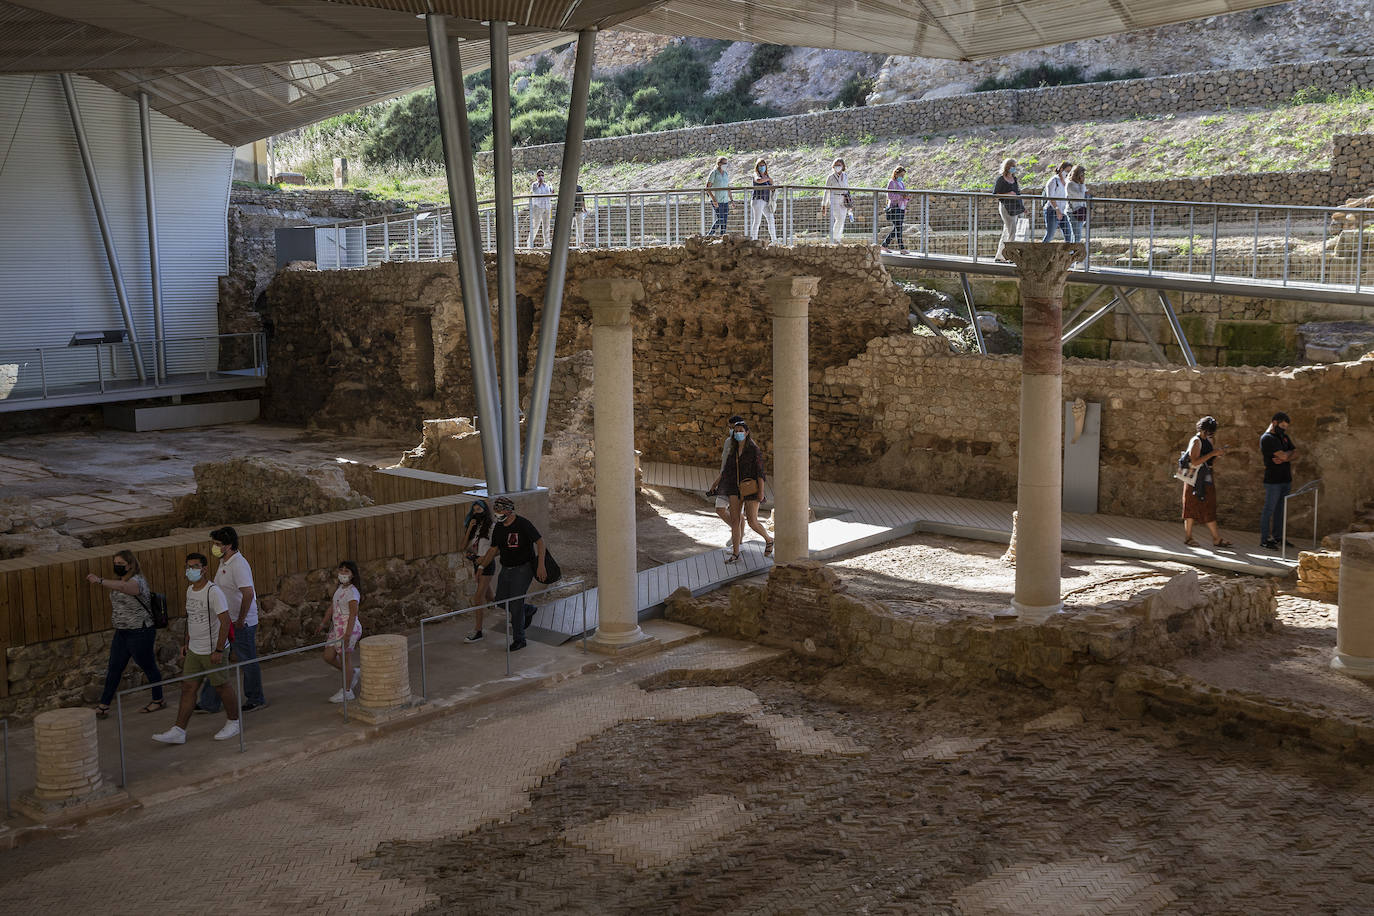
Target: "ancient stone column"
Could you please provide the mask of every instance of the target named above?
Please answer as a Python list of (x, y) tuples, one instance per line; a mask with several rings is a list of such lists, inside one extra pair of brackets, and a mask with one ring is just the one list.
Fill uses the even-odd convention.
[(384, 634), (365, 637), (358, 643), (361, 677), (359, 704), (365, 710), (390, 710), (406, 706), (412, 697), (408, 669), (408, 640), (403, 634)]
[(818, 289), (818, 277), (789, 277), (769, 280), (765, 288), (772, 306), (773, 322), (773, 473), (775, 560), (781, 564), (808, 558), (809, 482), (809, 302)]
[(635, 501), (634, 414), (632, 305), (645, 295), (640, 281), (623, 278), (600, 278), (584, 282), (580, 287), (590, 306), (593, 328), (594, 420), (598, 613), (597, 632), (588, 645), (598, 651), (616, 653), (648, 639), (638, 625)]
[(101, 789), (95, 710), (86, 708), (63, 708), (40, 713), (34, 719), (34, 738), (36, 757), (36, 778), (34, 798), (47, 802), (76, 800), (92, 794)]
[(1339, 580), (1337, 645), (1331, 664), (1334, 669), (1360, 678), (1374, 678), (1374, 602), (1369, 598), (1374, 592), (1374, 533), (1362, 532), (1342, 535), (1340, 543), (1341, 550)]
[(1060, 590), (1062, 486), (1062, 300), (1069, 264), (1086, 256), (1082, 243), (1007, 243), (1005, 255), (1016, 263), (1023, 314), (1023, 347), (1018, 460), (1018, 518), (1015, 589), (1011, 608), (1024, 620), (1041, 621), (1062, 610)]

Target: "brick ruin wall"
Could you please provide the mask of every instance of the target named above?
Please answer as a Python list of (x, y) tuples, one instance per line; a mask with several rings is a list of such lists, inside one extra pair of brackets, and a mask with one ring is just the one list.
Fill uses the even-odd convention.
[[(1015, 499), (1020, 359), (1015, 356), (951, 355), (936, 340), (907, 332), (907, 297), (887, 276), (873, 248), (783, 248), (732, 239), (677, 248), (572, 253), (557, 354), (569, 358), (590, 348), (589, 309), (579, 290), (585, 278), (632, 276), (642, 280), (647, 298), (635, 311), (636, 444), (645, 459), (711, 466), (717, 454), (722, 419), (735, 411), (750, 416), (760, 442), (771, 441), (771, 331), (761, 283), (772, 276), (813, 275), (822, 278), (810, 314), (812, 472), (821, 479), (999, 500)], [(1295, 417), (1295, 437), (1307, 454), (1296, 469), (1299, 479), (1323, 478), (1321, 532), (1343, 530), (1374, 491), (1367, 455), (1374, 453), (1374, 362), (1374, 356), (1358, 362), (1285, 369), (1171, 367), (1081, 359), (1065, 360), (1064, 394), (1103, 404), (1099, 512), (1168, 520), (1179, 515), (1179, 487), (1168, 469), (1201, 415), (1214, 414), (1221, 424), (1218, 440), (1240, 445), (1246, 452), (1218, 473), (1223, 525), (1245, 528), (1257, 523), (1263, 496), (1254, 444), (1274, 411), (1284, 409)], [(455, 263), (430, 261), (342, 271), (287, 270), (277, 275), (266, 295), (270, 365), (265, 417), (356, 433), (417, 434), (422, 418), (473, 414), (467, 344)], [(523, 392), (533, 363), (547, 255), (523, 254), (517, 270)], [(566, 413), (579, 385), (555, 378), (551, 419)], [(1304, 524), (1304, 509), (1295, 503), (1293, 524)], [(494, 261), (488, 259), (489, 287), (495, 289)]]

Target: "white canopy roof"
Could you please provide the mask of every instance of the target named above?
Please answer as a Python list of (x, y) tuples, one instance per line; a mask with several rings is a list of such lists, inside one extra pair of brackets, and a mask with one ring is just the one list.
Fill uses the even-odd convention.
[(449, 34), (460, 39), (462, 67), (470, 73), (488, 67), (485, 20), (511, 21), (511, 55), (517, 57), (569, 41), (582, 27), (615, 27), (665, 34), (968, 60), (1269, 5), (1273, 0), (711, 0), (219, 0), (0, 0), (0, 73), (79, 72), (128, 95), (146, 90), (155, 109), (230, 144), (244, 143), (424, 86), (432, 80), (423, 14), (431, 12), (450, 14)]

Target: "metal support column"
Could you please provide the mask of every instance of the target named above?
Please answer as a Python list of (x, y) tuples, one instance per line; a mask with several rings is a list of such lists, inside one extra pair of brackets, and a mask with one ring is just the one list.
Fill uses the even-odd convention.
[(1131, 290), (1115, 287), (1115, 291), (1122, 305), (1126, 310), (1130, 318), (1145, 339), (1157, 361), (1168, 366), (1168, 359), (1163, 350), (1155, 340), (1152, 333), (1144, 323), (1131, 301), (1129, 297)]
[[(537, 487), (547, 415), (549, 390), (551, 382), (565, 282), (574, 203), (579, 172), (593, 61), (596, 30), (591, 28), (579, 31), (560, 177), (558, 199), (549, 269), (540, 321), (540, 339), (530, 389), (530, 407), (527, 418), (523, 487), (528, 490)], [(629, 214), (627, 205), (627, 244)]]
[(982, 354), (987, 355), (987, 348), (979, 326), (976, 308), (970, 283), (966, 273), (960, 273), (960, 282), (964, 297), (969, 313), (974, 336), (978, 350)]
[(1076, 326), (1061, 335), (1061, 347), (1074, 339), (1089, 327), (1113, 309), (1120, 299), (1113, 297), (1107, 304), (1098, 309)]
[(432, 13), (425, 16), (445, 160), (446, 174), (452, 207), (456, 259), (459, 264), (463, 302), (477, 410), (480, 418), (481, 442), (488, 493), (495, 494), (506, 492), (500, 445), (500, 409), (496, 388), (496, 368), (492, 352), (490, 317), (484, 261), (477, 230), (475, 193), (471, 168), (473, 150), (462, 141), (466, 130), (466, 115), (461, 80), (455, 82), (453, 63), (447, 35), (445, 15)]
[(498, 310), (500, 333), (500, 385), (502, 414), (502, 438), (505, 478), (513, 488), (521, 479), (519, 415), (520, 411), (516, 298), (514, 201), (513, 194), (513, 164), (510, 121), (509, 43), (509, 22), (492, 20), (489, 24), (491, 61), (493, 161), (495, 189), (495, 246), (497, 257)]
[(149, 98), (146, 92), (139, 91), (138, 96), (141, 136), (149, 251), (149, 260), (154, 327), (155, 369), (157, 380), (166, 378), (165, 336), (158, 234), (157, 226)]
[(1107, 291), (1107, 287), (1103, 286), (1099, 286), (1063, 320), (1063, 326), (1071, 327), (1081, 314), (1089, 308), (1101, 295)]
[(1161, 289), (1157, 291), (1158, 298), (1184, 357), (1186, 364), (1190, 367), (1197, 367), (1197, 361), (1186, 338), (1184, 331), (1179, 320), (1165, 291)]
[(135, 367), (140, 381), (146, 381), (146, 374), (137, 332), (122, 275), (117, 252), (105, 211), (103, 199), (80, 112), (71, 75), (63, 73), (59, 75), (86, 176), (89, 190), (103, 242), (113, 283), (127, 333)]

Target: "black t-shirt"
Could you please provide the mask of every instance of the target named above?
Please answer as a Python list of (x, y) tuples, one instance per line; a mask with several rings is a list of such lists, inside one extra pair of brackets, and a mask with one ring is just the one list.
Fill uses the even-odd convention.
[(534, 545), (541, 538), (541, 534), (529, 520), (522, 516), (517, 516), (509, 525), (496, 523), (492, 529), (492, 544), (498, 548), (501, 562), (503, 568), (511, 568), (533, 562), (538, 558)]
[(1261, 436), (1260, 444), (1264, 465), (1264, 483), (1269, 484), (1292, 483), (1292, 466), (1288, 462), (1276, 463), (1274, 459), (1275, 451), (1293, 451), (1293, 444), (1287, 433), (1280, 429), (1266, 432)]
[[(1015, 193), (1019, 195), (1019, 180), (1013, 178), (1009, 182), (1005, 176), (999, 175), (994, 186), (994, 194), (999, 195)], [(1015, 215), (1024, 212), (1024, 206), (1021, 201), (1015, 198), (1005, 198), (1001, 201), (1007, 208), (1007, 212)]]

